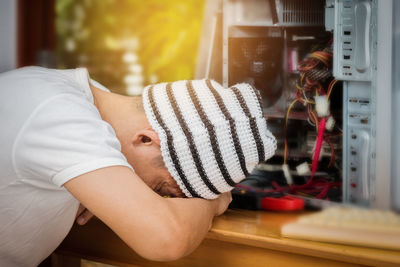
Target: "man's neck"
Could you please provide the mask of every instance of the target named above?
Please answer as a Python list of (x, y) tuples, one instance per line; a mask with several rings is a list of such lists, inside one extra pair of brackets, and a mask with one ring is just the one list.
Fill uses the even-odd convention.
[(129, 142), (136, 132), (144, 128), (149, 127), (149, 124), (146, 118), (142, 105), (141, 97), (132, 97), (106, 92), (91, 85), (91, 89), (94, 97), (95, 105), (99, 111), (102, 119), (110, 124), (113, 128), (122, 146), (124, 142)]

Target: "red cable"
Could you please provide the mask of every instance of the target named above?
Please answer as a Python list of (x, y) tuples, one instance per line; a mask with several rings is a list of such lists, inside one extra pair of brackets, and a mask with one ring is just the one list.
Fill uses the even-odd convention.
[(305, 184), (297, 186), (292, 186), (291, 190), (297, 191), (296, 190), (307, 188), (311, 185), (318, 167), (319, 158), (322, 146), (326, 123), (326, 118), (322, 118), (319, 123), (318, 128), (318, 134), (317, 138), (315, 151), (312, 165), (311, 176), (309, 180)]
[(328, 167), (332, 167), (334, 165), (335, 159), (335, 150), (332, 142), (330, 138), (328, 137), (330, 136), (325, 136), (325, 141), (327, 142), (331, 149), (331, 157), (330, 161), (328, 165)]
[(326, 123), (326, 118), (322, 118), (319, 123), (318, 130), (318, 135), (316, 145), (315, 154), (314, 152), (314, 157), (312, 165), (312, 174), (310, 180), (313, 178), (317, 169), (318, 165), (319, 158), (324, 138), (324, 134)]
[(319, 199), (320, 199), (324, 198), (327, 194), (331, 186), (330, 184), (327, 184), (325, 188), (314, 198)]

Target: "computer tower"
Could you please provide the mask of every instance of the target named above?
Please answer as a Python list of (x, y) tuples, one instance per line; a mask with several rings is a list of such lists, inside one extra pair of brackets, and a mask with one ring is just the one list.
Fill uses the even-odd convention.
[[(400, 8), (397, 1), (351, 0), (222, 0), (208, 1), (206, 12), (197, 73), (198, 78), (208, 77), (216, 80), (227, 87), (240, 82), (250, 83), (261, 92), (269, 128), (277, 138), (278, 148), (275, 158), (257, 168), (265, 173), (282, 169), (281, 176), (288, 183), (298, 185), (306, 184), (311, 177), (322, 177), (319, 190), (290, 191), (288, 186), (288, 192), (300, 194), (311, 200), (321, 199), (337, 202), (388, 209), (399, 209), (400, 178), (399, 163), (399, 142), (396, 135), (399, 125), (398, 101), (400, 84), (398, 80), (399, 61), (399, 20), (394, 12)], [(333, 129), (323, 131), (322, 137), (317, 134), (322, 121)], [(327, 114), (319, 112), (329, 106)], [(318, 149), (318, 137), (321, 141)], [(319, 157), (315, 159), (317, 149)], [(317, 166), (318, 170), (309, 170)]]

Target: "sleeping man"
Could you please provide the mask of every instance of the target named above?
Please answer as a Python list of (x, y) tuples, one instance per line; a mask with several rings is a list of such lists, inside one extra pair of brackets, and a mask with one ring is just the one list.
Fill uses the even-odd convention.
[[(231, 200), (230, 190), (248, 174), (257, 164), (271, 158), (276, 148), (276, 141), (267, 128), (258, 91), (246, 84), (238, 84), (228, 89), (211, 80), (183, 81), (150, 85), (145, 88), (142, 97), (129, 97), (112, 93), (89, 77), (86, 69), (56, 70), (37, 67), (27, 67), (0, 74), (0, 146), (0, 266), (36, 266), (58, 246), (68, 233), (77, 215), (77, 220), (81, 225), (93, 214), (106, 224), (137, 253), (148, 259), (162, 261), (173, 260), (191, 253), (201, 242), (210, 228), (213, 218), (223, 213)], [(81, 203), (87, 210), (78, 209)]]

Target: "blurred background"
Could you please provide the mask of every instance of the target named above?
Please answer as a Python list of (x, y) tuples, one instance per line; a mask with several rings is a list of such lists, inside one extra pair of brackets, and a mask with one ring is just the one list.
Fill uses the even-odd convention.
[(3, 36), (9, 36), (0, 40), (0, 72), (17, 67), (36, 65), (53, 68), (68, 68), (87, 67), (92, 78), (100, 82), (114, 92), (130, 95), (138, 95), (146, 84), (194, 78), (205, 0), (100, 0), (1, 0), (0, 5), (0, 30)]

